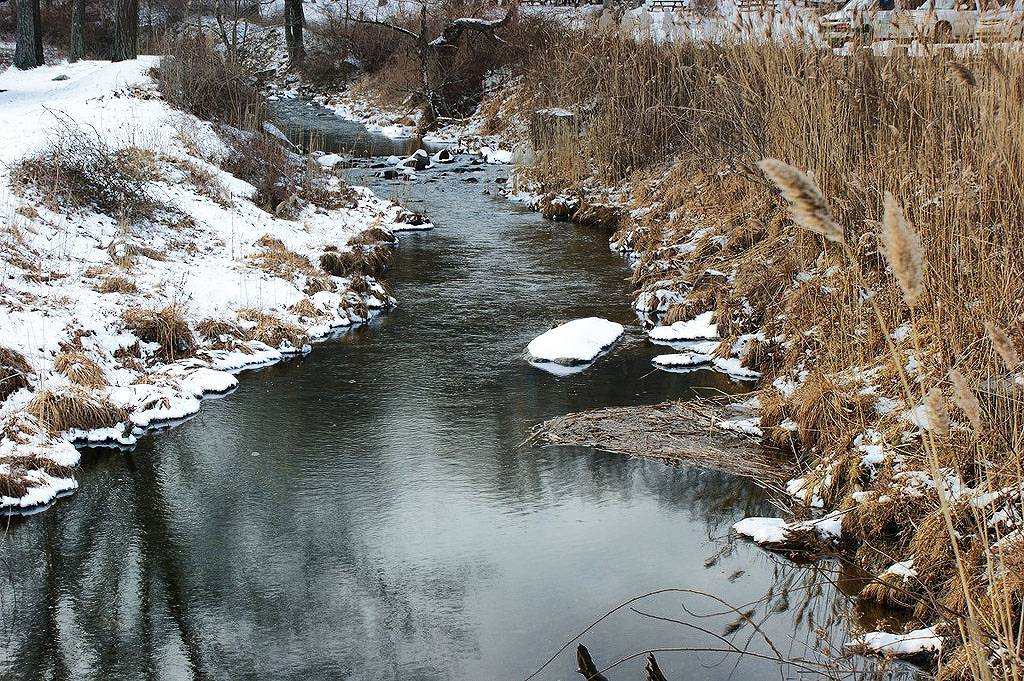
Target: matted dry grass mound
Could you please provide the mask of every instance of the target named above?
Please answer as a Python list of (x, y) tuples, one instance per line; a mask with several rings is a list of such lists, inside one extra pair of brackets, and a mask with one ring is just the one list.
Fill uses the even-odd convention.
[(77, 350), (61, 351), (54, 359), (54, 370), (66, 376), (73, 382), (79, 385), (89, 387), (100, 387), (108, 384), (103, 369), (83, 352)]
[(273, 348), (280, 348), (285, 341), (293, 347), (299, 349), (310, 342), (310, 338), (304, 329), (272, 315), (253, 309), (243, 309), (238, 312), (239, 318), (256, 324), (245, 332), (247, 340), (259, 341)]
[(191, 355), (197, 348), (195, 338), (184, 317), (184, 310), (181, 305), (173, 304), (158, 310), (138, 308), (130, 309), (123, 313), (122, 318), (130, 330), (143, 341), (159, 344), (162, 357), (168, 361)]
[(32, 387), (28, 377), (33, 373), (25, 357), (17, 351), (0, 345), (0, 402), (2, 402), (19, 389)]
[(82, 390), (70, 389), (57, 393), (46, 391), (40, 392), (28, 404), (25, 411), (36, 418), (41, 425), (53, 436), (58, 436), (71, 430), (89, 430), (112, 427), (130, 422), (127, 412), (106, 400), (94, 396)]

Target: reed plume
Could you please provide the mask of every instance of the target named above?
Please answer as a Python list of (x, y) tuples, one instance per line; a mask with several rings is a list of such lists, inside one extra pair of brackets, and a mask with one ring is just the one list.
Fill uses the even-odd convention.
[(883, 252), (903, 292), (906, 303), (912, 308), (924, 292), (924, 275), (925, 263), (923, 249), (918, 235), (906, 220), (902, 208), (890, 192), (886, 192), (884, 202), (884, 215), (882, 227)]
[(973, 71), (965, 65), (959, 62), (951, 61), (946, 64), (951, 71), (955, 79), (962, 84), (968, 87), (976, 87), (978, 83), (975, 75)]
[(949, 416), (945, 404), (942, 392), (938, 387), (933, 387), (927, 394), (924, 401), (924, 405), (927, 415), (929, 430), (942, 437), (948, 437), (949, 433)]
[(1002, 329), (994, 324), (986, 322), (985, 327), (991, 342), (994, 348), (1010, 371), (1013, 372), (1017, 370), (1020, 364), (1020, 359), (1014, 343), (1007, 333)]
[(961, 373), (955, 368), (949, 370), (949, 377), (952, 383), (954, 400), (958, 407), (968, 418), (976, 434), (980, 433), (982, 428), (982, 414), (979, 400)]
[(831, 211), (820, 190), (813, 180), (796, 168), (774, 158), (766, 158), (758, 163), (762, 171), (777, 187), (788, 202), (795, 221), (800, 227), (820, 235), (833, 242), (844, 243), (843, 229), (833, 221)]

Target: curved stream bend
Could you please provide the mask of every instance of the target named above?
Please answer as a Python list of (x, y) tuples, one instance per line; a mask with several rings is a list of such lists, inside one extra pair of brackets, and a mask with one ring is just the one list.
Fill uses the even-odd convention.
[[(650, 370), (655, 352), (634, 326), (607, 356), (583, 373), (561, 379), (533, 368), (522, 357), (527, 342), (559, 319), (598, 315), (633, 324), (626, 296), (628, 268), (599, 235), (558, 225), (485, 193), (506, 170), (492, 168), (472, 172), (427, 171), (414, 184), (370, 180), (377, 192), (397, 194), (434, 218), (435, 232), (403, 236), (387, 279), (400, 308), (316, 348), (311, 355), (244, 376), (235, 395), (207, 403), (197, 417), (174, 430), (145, 439), (133, 453), (89, 454), (81, 492), (44, 514), (15, 523), (2, 546), (0, 677), (63, 679), (354, 679), (395, 680), (522, 679), (570, 636), (614, 605), (641, 592), (674, 585), (707, 591), (738, 605), (755, 602), (757, 617), (786, 655), (807, 656), (814, 626), (830, 627), (847, 607), (822, 570), (794, 567), (730, 536), (729, 525), (745, 515), (772, 513), (756, 485), (733, 476), (576, 449), (519, 449), (531, 426), (552, 416), (594, 407), (659, 402), (726, 379), (706, 372), (675, 374)], [(649, 646), (719, 646), (718, 642), (690, 629), (622, 611), (583, 638), (599, 665)], [(738, 660), (707, 653), (658, 656), (668, 679), (758, 679), (778, 674), (777, 664), (753, 658)], [(675, 618), (722, 609), (710, 600), (669, 594), (642, 604), (644, 610)], [(571, 649), (538, 678), (569, 679), (575, 666)], [(742, 625), (733, 640), (760, 653), (769, 650)], [(728, 612), (698, 622), (721, 632), (737, 617)], [(636, 658), (613, 678), (641, 678), (643, 660)]]

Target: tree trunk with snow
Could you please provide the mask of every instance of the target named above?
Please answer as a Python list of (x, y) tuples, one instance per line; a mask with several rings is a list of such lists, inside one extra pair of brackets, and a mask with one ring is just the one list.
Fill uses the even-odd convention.
[(294, 68), (301, 64), (305, 55), (303, 36), (304, 17), (303, 12), (302, 0), (285, 0), (284, 15), (284, 27), (287, 51), (290, 68)]
[(114, 39), (112, 61), (122, 61), (138, 58), (138, 29), (139, 13), (138, 0), (116, 0), (115, 13)]
[(30, 69), (43, 64), (42, 36), (39, 5), (39, 0), (18, 0), (17, 7), (16, 46), (13, 64), (20, 69)]
[(71, 20), (71, 32), (70, 61), (75, 62), (85, 57), (85, 50), (83, 30), (84, 16), (84, 0), (73, 0)]

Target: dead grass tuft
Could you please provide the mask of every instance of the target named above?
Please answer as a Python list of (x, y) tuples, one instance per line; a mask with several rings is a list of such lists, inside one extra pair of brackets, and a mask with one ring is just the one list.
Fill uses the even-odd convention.
[(118, 275), (112, 275), (103, 278), (94, 288), (97, 292), (104, 293), (138, 294), (139, 290), (135, 282), (127, 277)]
[(33, 372), (31, 367), (25, 357), (20, 352), (0, 345), (0, 404), (4, 401), (13, 393), (23, 388), (31, 388), (31, 383), (29, 379)]
[(191, 355), (197, 347), (194, 336), (184, 318), (184, 307), (178, 304), (171, 304), (159, 310), (136, 308), (128, 309), (122, 316), (129, 329), (143, 341), (159, 344), (162, 357), (167, 361)]
[(253, 309), (243, 309), (238, 312), (239, 318), (255, 324), (245, 332), (247, 340), (258, 341), (277, 349), (286, 343), (295, 348), (300, 349), (310, 342), (310, 337), (302, 328), (269, 314)]
[(79, 389), (68, 389), (58, 394), (48, 391), (44, 391), (36, 395), (26, 407), (26, 412), (35, 417), (42, 426), (54, 437), (72, 430), (89, 430), (112, 427), (128, 423), (128, 414), (108, 401), (98, 398)]
[(99, 387), (107, 385), (107, 381), (104, 371), (97, 363), (82, 352), (77, 350), (61, 351), (55, 358), (54, 369), (68, 378), (76, 384), (87, 387)]

